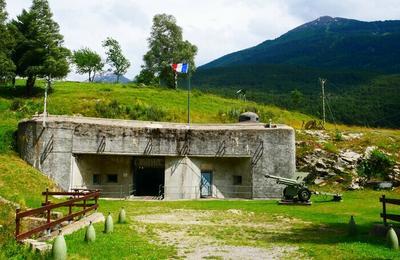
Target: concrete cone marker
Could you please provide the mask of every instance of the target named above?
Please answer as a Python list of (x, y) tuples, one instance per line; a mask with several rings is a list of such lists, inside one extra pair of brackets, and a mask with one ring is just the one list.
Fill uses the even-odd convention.
[(357, 228), (354, 218), (354, 216), (351, 216), (349, 223), (348, 231), (350, 236), (353, 236), (357, 234)]
[(105, 226), (104, 233), (109, 233), (113, 232), (113, 221), (110, 211), (107, 217), (105, 222)]
[(52, 259), (57, 260), (66, 260), (67, 258), (67, 246), (64, 237), (61, 233), (61, 231), (60, 229), (58, 236), (55, 238), (52, 249)]
[(388, 230), (386, 238), (387, 238), (387, 242), (389, 247), (395, 250), (398, 250), (399, 246), (398, 238), (396, 233), (392, 227)]
[(96, 238), (96, 235), (94, 227), (91, 221), (90, 222), (90, 223), (86, 230), (85, 237), (85, 241), (88, 242), (94, 242)]
[(121, 223), (126, 223), (126, 213), (124, 208), (123, 207), (120, 211), (118, 219), (118, 223), (123, 224)]

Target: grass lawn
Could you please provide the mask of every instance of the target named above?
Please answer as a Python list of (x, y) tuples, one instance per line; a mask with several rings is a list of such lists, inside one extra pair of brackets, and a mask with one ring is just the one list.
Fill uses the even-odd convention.
[[(384, 192), (366, 191), (344, 193), (344, 202), (326, 202), (316, 197), (312, 206), (280, 206), (274, 201), (257, 200), (251, 201), (237, 200), (173, 201), (101, 201), (100, 211), (106, 213), (110, 211), (116, 222), (120, 207), (125, 207), (129, 220), (128, 224), (115, 224), (114, 234), (102, 234), (103, 224), (96, 224), (97, 240), (92, 244), (83, 243), (84, 229), (66, 237), (70, 258), (75, 259), (154, 259), (182, 257), (205, 256), (216, 260), (230, 253), (219, 249), (229, 248), (230, 252), (239, 247), (242, 254), (246, 251), (253, 252), (253, 256), (273, 254), (282, 249), (280, 257), (287, 258), (340, 259), (400, 259), (400, 253), (387, 248), (383, 238), (372, 237), (367, 234), (374, 223), (380, 223), (379, 214), (382, 208), (377, 199)], [(351, 237), (347, 234), (348, 222), (351, 215), (355, 216), (358, 228), (358, 235)], [(400, 197), (399, 192), (386, 192), (389, 197)]]

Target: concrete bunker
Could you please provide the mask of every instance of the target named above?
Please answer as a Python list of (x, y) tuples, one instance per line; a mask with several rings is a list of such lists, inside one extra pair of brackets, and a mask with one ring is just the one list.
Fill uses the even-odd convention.
[(280, 196), (282, 187), (264, 177), (266, 173), (291, 178), (295, 171), (295, 150), (293, 129), (284, 125), (279, 125), (274, 128), (268, 128), (265, 124), (254, 122), (231, 124), (194, 124), (189, 127), (184, 124), (103, 119), (78, 117), (52, 116), (48, 117), (47, 125), (44, 129), (40, 116), (20, 122), (18, 133), (18, 145), (21, 157), (53, 179), (65, 190), (71, 190), (75, 188), (101, 188), (105, 197), (148, 197), (162, 199), (235, 198), (263, 198)]

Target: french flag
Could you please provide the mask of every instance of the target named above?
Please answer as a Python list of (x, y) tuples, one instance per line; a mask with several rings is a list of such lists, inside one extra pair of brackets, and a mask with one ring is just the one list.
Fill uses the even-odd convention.
[(180, 63), (176, 64), (172, 64), (172, 67), (175, 72), (182, 73), (188, 73), (189, 65), (186, 63)]

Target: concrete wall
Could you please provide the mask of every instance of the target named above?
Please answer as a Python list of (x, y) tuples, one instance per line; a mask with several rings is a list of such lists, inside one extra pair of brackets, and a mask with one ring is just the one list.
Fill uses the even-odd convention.
[[(98, 188), (102, 189), (103, 193), (117, 197), (121, 195), (125, 196), (132, 195), (128, 193), (132, 188), (133, 180), (132, 157), (128, 156), (102, 155), (75, 155), (74, 157), (73, 164), (72, 179), (71, 178), (72, 187), (93, 188)], [(107, 175), (117, 175), (117, 182), (108, 182)], [(93, 183), (93, 175), (97, 174), (100, 178), (100, 185)]]
[[(165, 192), (165, 199), (196, 199), (200, 198), (200, 194), (201, 172), (211, 172), (213, 176), (212, 185), (212, 197), (219, 198), (252, 198), (252, 185), (251, 162), (249, 158), (212, 158), (190, 157), (169, 157), (166, 159)], [(234, 176), (242, 176), (242, 185), (234, 185)]]
[[(42, 117), (37, 117), (20, 122), (18, 133), (18, 147), (22, 158), (52, 178), (64, 189), (70, 189), (76, 184), (73, 179), (76, 162), (76, 158), (83, 154), (111, 155), (120, 156), (166, 156), (167, 179), (181, 188), (199, 183), (199, 173), (207, 164), (215, 170), (215, 183), (220, 186), (224, 183), (231, 183), (232, 174), (228, 172), (246, 172), (246, 183), (251, 182), (253, 198), (280, 196), (282, 187), (263, 177), (266, 173), (291, 178), (295, 173), (295, 138), (293, 129), (286, 126), (279, 126), (275, 128), (267, 128), (262, 124), (202, 125), (194, 125), (188, 130), (185, 125), (177, 124), (142, 122), (74, 117), (54, 117), (48, 117), (46, 129), (42, 127)], [(226, 196), (227, 191), (215, 190), (219, 196)], [(233, 166), (237, 159), (246, 161)], [(176, 163), (186, 156), (190, 157), (178, 163)], [(188, 191), (182, 194), (189, 194), (194, 192)], [(177, 172), (185, 178), (178, 177)], [(219, 176), (219, 172), (227, 174)], [(223, 162), (228, 159), (228, 163)]]

